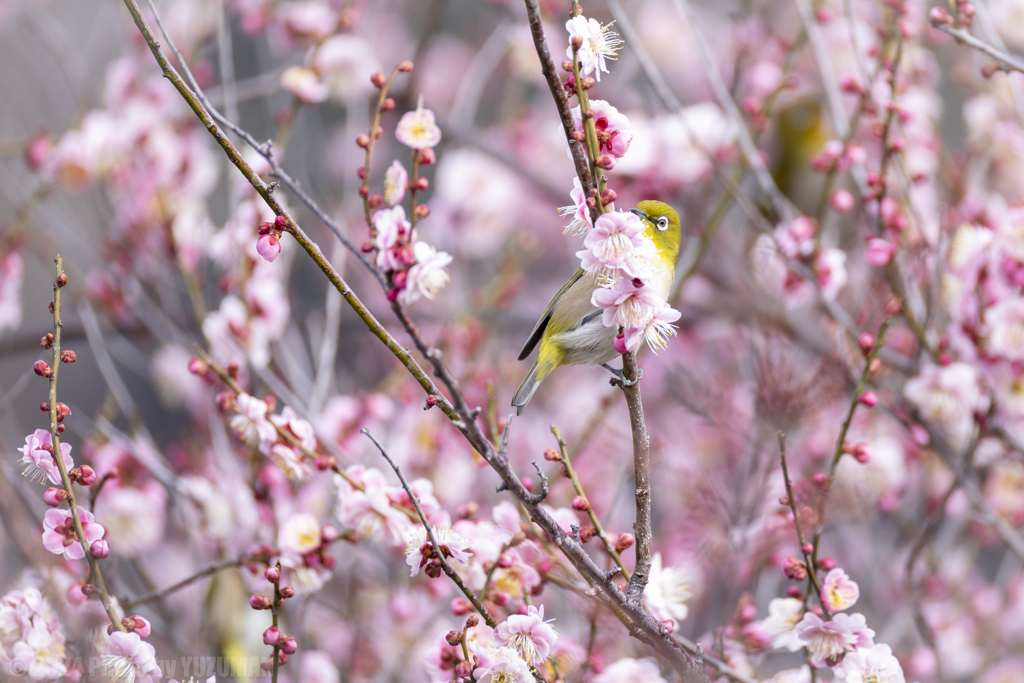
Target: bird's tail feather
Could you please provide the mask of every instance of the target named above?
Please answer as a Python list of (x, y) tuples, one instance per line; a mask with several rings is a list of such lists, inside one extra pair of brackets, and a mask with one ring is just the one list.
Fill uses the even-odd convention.
[(538, 379), (538, 363), (535, 362), (529, 372), (522, 381), (512, 401), (512, 405), (517, 408), (517, 415), (521, 415), (527, 405), (536, 391), (543, 378)]

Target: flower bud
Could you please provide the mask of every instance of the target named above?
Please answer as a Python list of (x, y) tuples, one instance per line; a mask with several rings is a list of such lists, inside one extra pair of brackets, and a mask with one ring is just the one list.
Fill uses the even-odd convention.
[(67, 405), (62, 402), (58, 402), (57, 407), (56, 414), (58, 422), (62, 422), (64, 418), (71, 414), (71, 409)]
[(57, 428), (57, 433), (62, 434), (65, 430), (66, 429), (65, 425), (61, 424), (59, 424)]
[(417, 164), (422, 165), (433, 165), (436, 161), (436, 154), (432, 148), (425, 148), (417, 151)]
[(578, 35), (574, 35), (571, 41), (571, 45), (574, 51), (578, 51), (582, 46), (583, 40), (582, 36)]
[(381, 111), (386, 112), (391, 110), (395, 108), (396, 104), (393, 98), (388, 97), (382, 102), (380, 107)]
[(365, 149), (369, 147), (370, 143), (370, 140), (368, 136), (364, 134), (359, 134), (356, 139), (356, 144), (360, 147)]
[(584, 496), (576, 496), (572, 502), (572, 508), (575, 510), (584, 512), (588, 511), (592, 508), (589, 503)]
[(813, 550), (813, 545), (808, 542), (804, 542), (801, 547), (801, 551), (806, 555), (812, 554)]
[(415, 215), (417, 219), (421, 220), (426, 218), (430, 213), (429, 207), (425, 204), (418, 204), (415, 210)]
[(932, 8), (929, 13), (929, 21), (934, 24), (949, 25), (953, 25), (953, 20), (949, 13), (945, 8), (937, 6)]
[(825, 486), (827, 479), (824, 474), (819, 472), (812, 476), (812, 480), (815, 484), (821, 487)]
[(586, 543), (593, 539), (596, 534), (596, 527), (589, 525), (587, 525), (580, 528), (579, 532), (580, 542), (582, 543)]
[(40, 359), (34, 363), (33, 368), (36, 374), (43, 377), (48, 378), (53, 377), (53, 372), (49, 365), (44, 361)]
[(804, 599), (804, 593), (798, 586), (794, 585), (787, 586), (787, 594), (790, 598), (794, 598), (800, 600)]
[(293, 655), (297, 650), (297, 642), (294, 638), (286, 637), (282, 642), (280, 647), (282, 652), (287, 655)]
[(383, 199), (382, 195), (375, 193), (368, 198), (368, 203), (371, 209), (375, 209), (383, 203)]
[(574, 69), (573, 68), (573, 62), (568, 60), (564, 60), (561, 64), (561, 68), (566, 72), (573, 73)]
[(432, 395), (426, 397), (424, 410), (428, 410), (433, 407), (437, 404), (437, 398)]
[(456, 630), (452, 630), (448, 632), (445, 638), (446, 641), (450, 646), (455, 647), (459, 645), (462, 641), (463, 633)]
[(833, 558), (829, 557), (825, 557), (817, 560), (816, 565), (820, 568), (825, 571), (829, 571), (835, 567), (835, 562)]
[(534, 481), (529, 476), (525, 476), (520, 479), (522, 484), (528, 491), (532, 491), (534, 487)]
[(59, 288), (66, 286), (68, 279), (66, 273), (62, 271), (57, 278), (56, 283)]
[[(240, 368), (239, 362), (233, 360), (228, 365), (226, 369), (228, 375), (233, 379), (237, 379)], [(272, 412), (274, 408), (274, 403), (272, 403), (272, 397), (268, 396), (264, 399), (268, 406), (269, 410)]]
[(864, 464), (870, 463), (871, 456), (869, 446), (867, 443), (862, 442), (855, 445), (853, 451), (853, 456), (859, 463)]
[(499, 606), (506, 606), (511, 600), (511, 596), (508, 592), (501, 590), (494, 590), (489, 595), (492, 601)]
[(465, 678), (469, 678), (473, 669), (472, 663), (466, 660), (458, 661), (454, 669), (455, 673), (460, 679)]
[(282, 634), (278, 628), (274, 626), (271, 626), (263, 632), (263, 641), (265, 645), (274, 646), (280, 642)]
[[(882, 362), (881, 359), (876, 357), (870, 362), (868, 370), (870, 375), (875, 374), (881, 367)], [(942, 354), (940, 354), (940, 361), (942, 357)]]
[(84, 593), (80, 584), (72, 584), (67, 589), (65, 595), (68, 602), (73, 606), (79, 606), (83, 604), (88, 600), (88, 596)]
[(848, 190), (841, 189), (834, 192), (830, 197), (830, 205), (837, 211), (844, 213), (849, 211), (855, 206), (855, 200), (853, 196)]
[(380, 72), (374, 72), (370, 78), (372, 84), (379, 89), (385, 85), (386, 81), (384, 74)]
[(92, 584), (86, 583), (81, 586), (82, 593), (87, 597), (89, 597), (97, 592), (98, 589)]
[(614, 190), (608, 189), (601, 195), (601, 200), (602, 204), (606, 206), (612, 204), (617, 199), (617, 195)]
[(365, 167), (359, 167), (356, 172), (358, 179), (363, 180), (365, 175)]
[(572, 139), (576, 142), (581, 143), (585, 142), (586, 136), (584, 132), (580, 131), (574, 131), (571, 135)]
[(550, 448), (544, 451), (544, 456), (545, 460), (554, 462), (561, 461), (561, 456), (560, 452), (554, 449)]
[(90, 547), (90, 554), (96, 559), (103, 559), (109, 555), (109, 545), (107, 541), (103, 539), (101, 539), (94, 542)]
[(865, 357), (869, 356), (875, 344), (875, 338), (870, 332), (863, 332), (858, 338), (858, 343), (861, 350)]
[(627, 533), (623, 533), (618, 535), (614, 545), (615, 550), (620, 553), (631, 547), (634, 543), (634, 538), (632, 534)]
[(407, 60), (400, 62), (397, 66), (398, 71), (404, 73), (411, 72), (414, 68), (414, 64), (410, 61)]
[(429, 182), (427, 178), (419, 177), (416, 181), (413, 188), (418, 191), (423, 191), (427, 190), (429, 186)]
[(592, 77), (588, 76), (582, 78), (580, 82), (583, 90), (589, 90), (596, 85), (596, 80)]
[(281, 587), (279, 592), (282, 599), (288, 599), (294, 597), (295, 592), (293, 588), (289, 586), (284, 586), (286, 587)]
[(40, 339), (40, 347), (45, 350), (51, 349), (54, 340), (54, 336), (52, 333), (48, 333)]
[(76, 353), (72, 350), (65, 350), (61, 352), (60, 357), (61, 362), (66, 363), (74, 363), (77, 358)]
[(601, 168), (607, 170), (613, 169), (615, 165), (615, 161), (613, 157), (609, 155), (600, 155), (596, 161), (596, 165)]
[(786, 577), (794, 581), (804, 581), (807, 577), (807, 571), (806, 564), (802, 561), (794, 557), (789, 557), (784, 561), (783, 568), (783, 572)]
[(321, 536), (323, 543), (328, 544), (338, 539), (340, 535), (336, 527), (330, 524), (324, 524), (321, 529)]
[(272, 608), (272, 601), (266, 596), (257, 592), (256, 594), (252, 595), (250, 599), (250, 607), (255, 610), (267, 610)]
[(471, 611), (473, 608), (472, 604), (464, 598), (459, 597), (452, 600), (450, 604), (450, 610), (454, 616), (461, 616)]
[(877, 404), (878, 400), (877, 394), (872, 391), (867, 391), (858, 396), (857, 401), (869, 408), (873, 407)]
[(277, 583), (280, 579), (280, 569), (276, 566), (272, 566), (265, 569), (264, 575), (267, 581), (271, 583)]
[(56, 507), (62, 503), (63, 501), (67, 499), (68, 495), (66, 491), (62, 489), (58, 489), (54, 487), (50, 487), (44, 492), (43, 499), (46, 504), (51, 507)]
[(192, 357), (189, 361), (187, 367), (191, 374), (202, 377), (208, 372), (209, 368), (208, 364), (203, 359)]
[(152, 628), (150, 622), (146, 619), (137, 614), (124, 618), (123, 623), (129, 632), (137, 633), (143, 639), (148, 637), (151, 633)]

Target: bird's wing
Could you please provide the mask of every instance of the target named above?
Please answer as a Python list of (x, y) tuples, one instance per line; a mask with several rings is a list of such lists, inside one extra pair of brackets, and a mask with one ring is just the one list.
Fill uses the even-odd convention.
[(556, 294), (546, 308), (533, 329), (518, 358), (520, 360), (525, 360), (532, 352), (539, 342), (547, 325), (551, 318), (556, 302), (577, 282), (584, 276), (584, 272), (582, 268), (578, 268), (577, 270)]

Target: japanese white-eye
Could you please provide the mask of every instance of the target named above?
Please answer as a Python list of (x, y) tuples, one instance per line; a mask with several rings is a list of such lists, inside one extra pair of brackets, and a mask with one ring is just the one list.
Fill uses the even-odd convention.
[[(522, 413), (540, 384), (554, 369), (562, 365), (603, 365), (618, 355), (613, 344), (618, 329), (603, 325), (601, 310), (590, 302), (593, 292), (599, 285), (598, 279), (578, 269), (552, 299), (536, 324), (519, 356), (519, 360), (525, 360), (537, 346), (538, 352), (530, 370), (522, 381), (512, 401), (518, 415)], [(646, 200), (630, 211), (644, 220), (644, 235), (654, 243), (657, 253), (656, 261), (649, 263), (651, 280), (648, 284), (664, 299), (668, 298), (675, 276), (675, 267), (681, 245), (681, 229), (677, 211), (661, 201)]]

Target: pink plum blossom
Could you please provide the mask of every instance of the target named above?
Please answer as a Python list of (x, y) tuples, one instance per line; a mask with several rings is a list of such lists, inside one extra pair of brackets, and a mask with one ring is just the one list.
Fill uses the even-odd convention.
[(667, 347), (667, 338), (677, 334), (675, 326), (671, 324), (681, 318), (681, 313), (663, 301), (659, 304), (652, 304), (647, 314), (640, 319), (635, 325), (629, 325), (624, 329), (622, 345), (626, 350), (636, 352), (639, 348), (645, 340), (650, 348), (657, 356), (658, 351)]
[(874, 630), (867, 628), (864, 616), (860, 614), (849, 615), (844, 613), (835, 615), (831, 621), (825, 623), (822, 618), (811, 612), (806, 612), (797, 627), (797, 633), (808, 649), (809, 663), (815, 667), (833, 666), (839, 662), (847, 652), (855, 649), (873, 646)]
[(67, 674), (65, 662), (65, 638), (62, 631), (51, 631), (44, 623), (30, 627), (13, 646), (11, 659), (6, 668), (14, 672), (24, 672), (32, 681), (51, 681), (59, 679)]
[[(600, 100), (591, 100), (590, 105), (594, 124), (598, 139), (600, 153), (610, 155), (615, 158), (624, 157), (634, 136), (629, 126), (629, 121), (627, 117), (606, 101)], [(583, 132), (584, 128), (582, 115), (580, 106), (572, 110), (573, 119), (577, 131)]]
[(904, 395), (920, 412), (925, 419), (943, 426), (953, 426), (966, 420), (970, 420), (975, 413), (987, 409), (988, 399), (983, 392), (979, 382), (979, 374), (975, 368), (965, 363), (956, 362), (945, 366), (929, 364), (923, 366), (919, 375), (907, 381), (904, 387)]
[(636, 285), (636, 280), (621, 278), (610, 287), (597, 288), (592, 295), (591, 303), (599, 308), (603, 309), (602, 320), (605, 327), (626, 326), (637, 326), (639, 330), (645, 328), (653, 309), (660, 310), (666, 304), (653, 288), (643, 283)]
[[(72, 511), (65, 509), (50, 509), (44, 512), (42, 541), (45, 548), (52, 553), (63, 556), (69, 560), (79, 560), (85, 558), (85, 552), (74, 527)], [(94, 521), (93, 513), (80, 508), (78, 512), (85, 536), (85, 542), (89, 545), (101, 539), (106, 532), (104, 527)]]
[(373, 224), (376, 231), (376, 235), (373, 240), (373, 245), (378, 251), (376, 262), (378, 267), (385, 272), (392, 272), (404, 269), (411, 258), (412, 254), (401, 250), (400, 247), (410, 240), (412, 235), (412, 226), (406, 218), (405, 209), (399, 205), (389, 209), (383, 209), (376, 212), (373, 217)]
[(167, 496), (166, 490), (160, 484), (150, 481), (138, 486), (124, 486), (108, 484), (96, 499), (95, 513), (98, 518), (104, 520), (107, 541), (117, 554), (128, 557), (136, 557), (155, 548), (164, 536), (166, 518)]
[(644, 246), (646, 240), (643, 221), (633, 212), (612, 212), (600, 215), (584, 241), (584, 249), (575, 253), (581, 260), (584, 271), (603, 277), (613, 277), (617, 272), (621, 271), (635, 277), (641, 276), (632, 258), (635, 251)]
[(1024, 301), (1018, 298), (1008, 298), (987, 309), (985, 322), (989, 331), (987, 337), (987, 350), (991, 355), (1013, 361), (1024, 360)]
[(574, 204), (559, 208), (559, 213), (563, 218), (572, 217), (571, 221), (564, 227), (563, 234), (570, 234), (580, 237), (584, 237), (593, 225), (593, 223), (587, 203), (587, 198), (578, 177), (573, 177), (574, 188), (570, 192), (570, 198)]
[[(425, 528), (421, 524), (409, 529), (406, 545), (406, 563), (410, 568), (410, 576), (416, 576), (419, 572), (435, 554), (434, 550)], [(472, 554), (469, 540), (448, 527), (433, 527), (435, 538), (444, 557), (462, 565), (468, 565)]]
[(822, 580), (821, 589), (823, 606), (831, 612), (841, 612), (854, 605), (858, 600), (860, 593), (858, 585), (852, 581), (845, 571), (837, 567), (829, 571)]
[(156, 652), (154, 646), (142, 640), (138, 633), (128, 633), (115, 630), (109, 637), (108, 646), (108, 653), (103, 655), (101, 659), (103, 673), (112, 680), (121, 681), (133, 681), (133, 683), (156, 683), (164, 676), (156, 658)]
[(481, 655), (479, 665), (473, 671), (473, 676), (478, 683), (531, 683), (535, 680), (527, 662), (523, 660), (514, 649), (507, 647), (501, 647)]
[(538, 608), (530, 604), (525, 615), (512, 614), (494, 630), (496, 642), (514, 649), (529, 664), (535, 664), (547, 659), (558, 636), (549, 623), (544, 621), (544, 605)]
[[(26, 437), (24, 446), (18, 449), (23, 455), (19, 462), (24, 466), (23, 475), (31, 481), (42, 484), (47, 478), (53, 485), (62, 485), (62, 480), (52, 450), (52, 439), (51, 434), (48, 430), (38, 429)], [(73, 446), (65, 442), (60, 442), (60, 451), (67, 472), (74, 468), (74, 464), (70, 454)]]
[(299, 443), (302, 447), (309, 451), (316, 451), (317, 443), (313, 426), (307, 421), (298, 417), (294, 410), (289, 406), (285, 406), (280, 415), (270, 415), (269, 419), (272, 424), (281, 429), (290, 433)]
[(272, 233), (268, 233), (259, 237), (257, 241), (257, 251), (259, 255), (269, 262), (273, 262), (281, 252), (280, 239)]
[(356, 489), (340, 476), (335, 477), (338, 493), (336, 515), (341, 523), (358, 531), (364, 538), (375, 538), (383, 535), (389, 544), (396, 546), (404, 544), (406, 532), (411, 522), (405, 515), (392, 507), (383, 475), (379, 470), (355, 465), (346, 469), (346, 475), (364, 487), (363, 491)]

